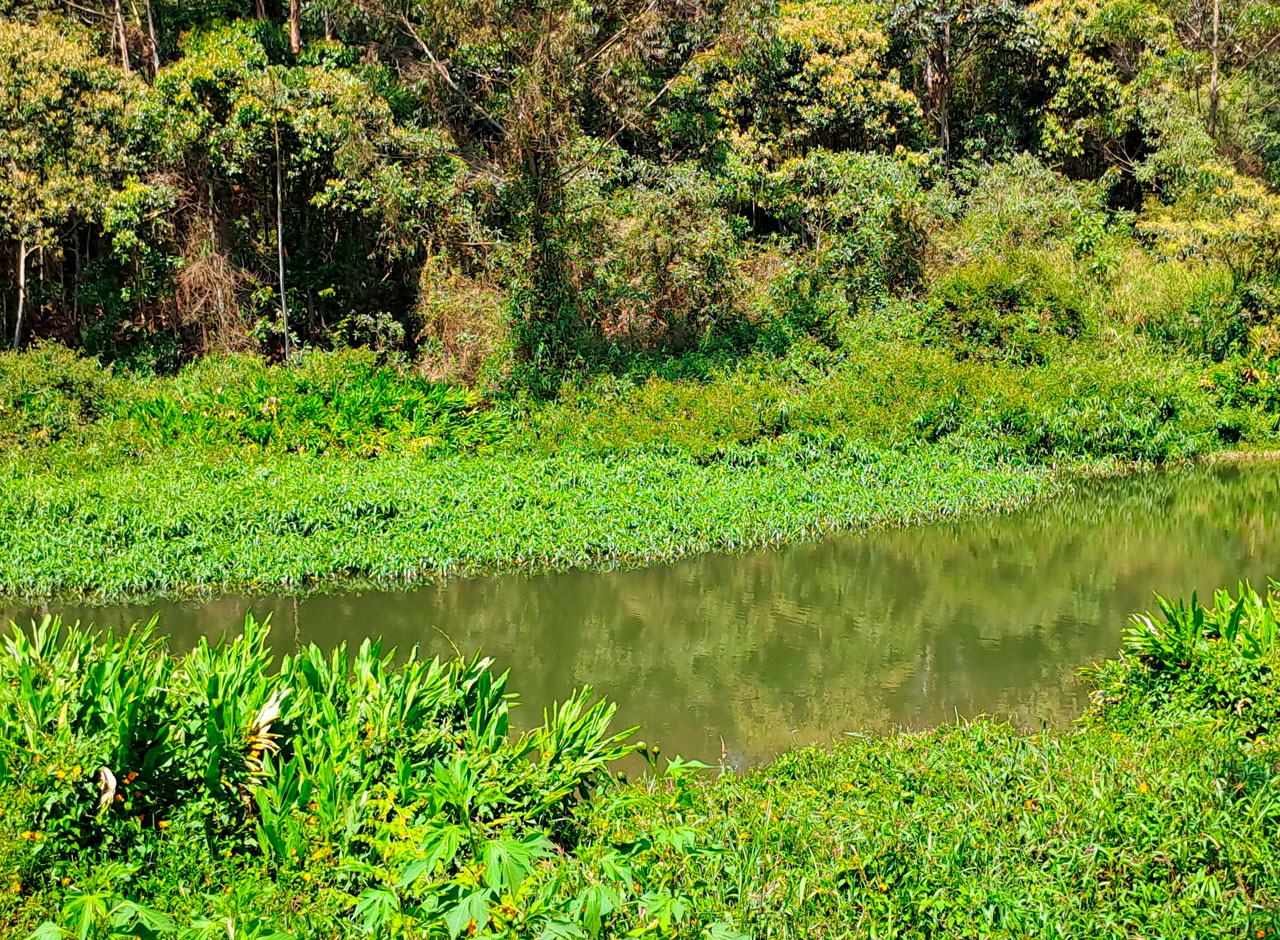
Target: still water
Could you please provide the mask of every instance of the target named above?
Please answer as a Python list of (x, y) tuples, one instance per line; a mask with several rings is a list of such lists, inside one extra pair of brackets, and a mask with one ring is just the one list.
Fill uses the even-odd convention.
[[(63, 615), (114, 627), (157, 614), (176, 649), (238, 627), (247, 611), (273, 620), (273, 644), (279, 651), (307, 641), (326, 646), (379, 634), (390, 644), (444, 654), (482, 650), (510, 672), (525, 724), (539, 720), (543, 705), (586, 683), (617, 700), (622, 723), (643, 725), (643, 736), (687, 757), (745, 765), (766, 759), (794, 744), (831, 740), (863, 730), (928, 726), (986, 713), (1029, 726), (1068, 724), (1079, 711), (1087, 693), (1075, 676), (1080, 667), (1115, 654), (1128, 614), (1153, 606), (1152, 593), (1177, 594), (1280, 575), (1280, 466), (1260, 462), (1183, 470), (1080, 485), (1074, 494), (1020, 513), (860, 535), (742, 556), (700, 556), (679, 563), (635, 570), (449, 580), (408, 592), (372, 592), (302, 598), (238, 597), (137, 607), (61, 607)], [(20, 620), (38, 612), (11, 609), (0, 614)]]

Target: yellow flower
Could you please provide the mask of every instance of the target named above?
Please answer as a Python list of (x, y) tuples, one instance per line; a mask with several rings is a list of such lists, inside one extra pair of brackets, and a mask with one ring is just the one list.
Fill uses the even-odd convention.
[(858, 816), (866, 816), (868, 811), (864, 808), (859, 808), (855, 811)]
[(160, 829), (165, 829), (169, 828), (170, 824), (169, 820), (162, 820), (157, 823), (157, 827)]
[(65, 877), (61, 879), (61, 883), (63, 886), (67, 886), (71, 883), (71, 879), (69, 877)]
[(312, 881), (313, 875), (309, 872), (304, 872), (301, 877), (303, 881), (308, 882)]
[(80, 765), (76, 765), (72, 772), (74, 776), (78, 776), (82, 775), (83, 771), (82, 767)]
[(1149, 788), (1147, 784), (1143, 783), (1138, 785), (1137, 789), (1139, 793), (1143, 793), (1144, 794), (1148, 792)]
[(64, 771), (59, 770), (55, 775), (56, 780), (61, 780), (65, 779), (66, 775)]
[(881, 892), (887, 892), (889, 888), (888, 883), (881, 882), (878, 887)]

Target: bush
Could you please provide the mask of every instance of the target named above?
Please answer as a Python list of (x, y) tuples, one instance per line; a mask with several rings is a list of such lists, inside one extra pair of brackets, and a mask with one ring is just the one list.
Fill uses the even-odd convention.
[(996, 255), (1018, 250), (1067, 248), (1072, 254), (1090, 254), (1102, 246), (1108, 221), (1101, 187), (1092, 183), (1068, 180), (1028, 154), (1019, 154), (1007, 162), (978, 168), (966, 199), (963, 219), (953, 230), (940, 237), (949, 253), (962, 258), (980, 254)]
[(393, 445), (399, 448), (438, 450), (467, 449), (492, 444), (506, 433), (505, 421), (475, 392), (434, 382), (380, 364), (374, 351), (362, 349), (331, 352), (307, 351), (288, 367), (272, 366), (252, 354), (205, 358), (171, 380), (155, 382), (123, 406), (120, 416), (132, 422), (139, 437), (153, 444), (188, 446), (253, 446), (268, 450), (307, 453), (347, 452), (370, 457)]
[(1157, 597), (1160, 615), (1143, 614), (1132, 617), (1123, 656), (1088, 673), (1097, 684), (1088, 721), (1148, 727), (1153, 723), (1215, 723), (1229, 727), (1240, 737), (1270, 748), (1267, 739), (1280, 730), (1280, 672), (1275, 668), (1280, 652), (1280, 585), (1273, 581), (1262, 594), (1246, 584), (1239, 585), (1235, 597), (1227, 590), (1215, 591), (1212, 607), (1205, 607), (1193, 593), (1190, 602)]
[(611, 243), (597, 270), (604, 292), (603, 332), (606, 338), (632, 345), (684, 348), (709, 340), (712, 334), (729, 327), (739, 314), (741, 286), (737, 268), (741, 252), (736, 228), (720, 204), (720, 193), (711, 179), (695, 167), (679, 165), (650, 184), (628, 188), (616, 199)]
[(0, 446), (21, 448), (46, 445), (85, 430), (112, 408), (122, 392), (123, 385), (95, 359), (83, 357), (56, 343), (46, 341), (24, 352), (0, 352)]
[[(168, 917), (121, 897), (143, 864), (177, 842), (195, 871), (255, 861), (262, 882), (311, 866), (348, 902), (340, 906), (344, 935), (379, 931), (391, 921), (458, 937), (458, 924), (483, 923), (517, 898), (522, 912), (517, 935), (573, 926), (566, 906), (546, 903), (559, 885), (533, 876), (535, 868), (573, 844), (564, 821), (580, 798), (608, 780), (608, 764), (632, 751), (628, 733), (608, 730), (616, 709), (583, 689), (545, 713), (543, 725), (518, 736), (509, 735), (510, 696), (487, 660), (423, 661), (413, 650), (399, 667), (378, 642), (366, 640), (353, 655), (343, 644), (329, 654), (313, 645), (281, 659), (275, 669), (264, 626), (249, 620), (240, 638), (201, 643), (183, 658), (169, 656), (150, 626), (107, 638), (48, 619), (26, 631), (15, 629), (0, 660), (0, 785), (6, 785), (6, 824), (21, 822), (24, 845), (5, 874), (29, 885), (66, 886), (62, 920), (101, 937), (109, 921), (133, 934), (156, 936), (176, 932)], [(101, 890), (100, 904), (85, 896)]]
[(1089, 326), (1089, 300), (1060, 273), (1031, 255), (1017, 255), (1004, 259), (981, 259), (952, 269), (933, 285), (928, 294), (924, 326), (926, 342), (949, 346), (959, 358), (1005, 361), (1021, 365), (1045, 363), (1059, 340), (1079, 339)]
[(794, 252), (775, 280), (772, 303), (776, 315), (788, 326), (832, 344), (842, 321), (883, 297), (913, 288), (923, 276), (927, 234), (934, 210), (915, 163), (877, 155), (840, 153), (818, 150), (804, 157), (789, 160), (762, 178), (758, 192), (752, 192), (751, 214), (768, 219), (793, 242)]

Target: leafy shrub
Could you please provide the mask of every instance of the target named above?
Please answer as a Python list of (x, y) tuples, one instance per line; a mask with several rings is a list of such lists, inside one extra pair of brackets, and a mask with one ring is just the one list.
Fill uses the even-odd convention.
[(508, 315), (509, 300), (502, 290), (451, 269), (443, 259), (432, 257), (420, 271), (416, 318), (422, 323), (418, 344), (420, 348), (418, 366), (429, 378), (439, 381), (462, 381), (482, 388), (497, 385), (511, 357), (511, 333)]
[(1242, 303), (1242, 297), (1226, 267), (1187, 260), (1161, 260), (1138, 247), (1124, 253), (1115, 276), (1107, 283), (1104, 300), (1110, 319), (1171, 350), (1220, 362), (1242, 350), (1253, 318)]
[(951, 347), (960, 358), (1006, 361), (1021, 365), (1046, 362), (1058, 341), (1080, 338), (1089, 325), (1089, 300), (1049, 266), (1030, 255), (1019, 255), (1004, 259), (981, 259), (952, 269), (930, 287), (924, 326), (926, 340)]
[(89, 427), (112, 408), (122, 392), (122, 384), (94, 359), (81, 356), (57, 343), (40, 343), (26, 352), (0, 352), (0, 441), (4, 446), (25, 447), (49, 444)]
[[(635, 749), (609, 727), (615, 708), (583, 690), (544, 714), (544, 724), (515, 738), (509, 734), (510, 695), (486, 660), (422, 661), (413, 650), (398, 669), (377, 642), (365, 641), (353, 655), (344, 645), (328, 654), (313, 646), (281, 659), (274, 671), (264, 626), (249, 620), (241, 637), (200, 644), (182, 659), (167, 655), (150, 626), (110, 638), (48, 619), (26, 631), (15, 629), (0, 659), (0, 783), (10, 784), (9, 822), (21, 821), (28, 850), (13, 875), (52, 886), (87, 865), (110, 870), (122, 881), (174, 840), (211, 865), (251, 858), (276, 877), (312, 865), (349, 901), (338, 908), (347, 932), (402, 926), (457, 935), (522, 910), (512, 935), (573, 927), (570, 901), (552, 907), (545, 896), (560, 888), (532, 875), (540, 863), (573, 845), (564, 818), (582, 796), (608, 780), (608, 764)], [(125, 885), (101, 885), (72, 887), (62, 913), (72, 927), (126, 926), (151, 936), (174, 932), (171, 920), (117, 894)], [(107, 890), (97, 906), (86, 903), (86, 893)], [(62, 935), (50, 924), (43, 936)]]
[(1030, 154), (1015, 155), (1009, 161), (979, 168), (964, 202), (964, 217), (954, 229), (939, 237), (951, 254), (963, 258), (978, 254), (997, 254), (1035, 249), (1065, 249), (1074, 254), (1089, 254), (1099, 249), (1105, 239), (1108, 220), (1101, 187), (1092, 183), (1067, 180)]
[(629, 187), (615, 201), (614, 224), (610, 247), (598, 270), (606, 297), (603, 328), (606, 338), (645, 345), (663, 345), (682, 348), (707, 340), (712, 333), (728, 327), (739, 312), (738, 233), (722, 205), (718, 188), (706, 174), (691, 165), (678, 165), (648, 185)]
[(492, 444), (505, 434), (505, 422), (476, 392), (430, 381), (380, 365), (371, 349), (306, 353), (288, 367), (273, 367), (253, 355), (205, 358), (171, 380), (156, 383), (124, 404), (120, 416), (133, 422), (141, 439), (157, 444), (191, 446), (249, 445), (265, 449), (304, 453), (345, 452), (371, 457), (392, 444), (413, 449), (463, 449)]
[(1089, 673), (1098, 684), (1091, 719), (1145, 723), (1155, 716), (1165, 721), (1226, 724), (1242, 737), (1259, 741), (1280, 731), (1280, 611), (1280, 585), (1273, 581), (1264, 594), (1243, 583), (1234, 596), (1227, 590), (1215, 591), (1212, 608), (1205, 608), (1193, 593), (1190, 603), (1157, 597), (1161, 616), (1135, 615), (1126, 634), (1126, 655)]
[(823, 268), (850, 276), (857, 291), (898, 290), (915, 284), (922, 275), (927, 226), (931, 220), (931, 205), (924, 192), (919, 168), (911, 162), (870, 154), (850, 154), (816, 150), (804, 157), (788, 160), (767, 176), (757, 200), (761, 209), (770, 214), (821, 260)]

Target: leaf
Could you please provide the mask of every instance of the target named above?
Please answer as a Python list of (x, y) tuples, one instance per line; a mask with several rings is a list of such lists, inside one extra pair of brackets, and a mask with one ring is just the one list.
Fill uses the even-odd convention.
[(402, 888), (410, 884), (423, 874), (435, 871), (440, 864), (451, 865), (455, 859), (466, 833), (461, 826), (454, 824), (448, 824), (430, 829), (418, 847), (424, 856), (408, 864), (401, 876), (396, 888)]
[(543, 833), (535, 833), (518, 840), (493, 840), (486, 843), (482, 851), (486, 882), (500, 893), (514, 894), (531, 870), (535, 859), (548, 856), (552, 853), (552, 845)]
[(153, 937), (176, 932), (176, 925), (168, 916), (160, 912), (128, 900), (124, 900), (119, 903), (112, 912), (112, 925), (118, 928), (128, 926), (132, 932), (140, 935)]
[(39, 926), (28, 938), (28, 940), (63, 940), (63, 938), (70, 936), (69, 932), (51, 922), (46, 921)]
[(706, 940), (752, 940), (752, 937), (737, 930), (727, 923), (719, 922), (708, 927), (705, 933)]
[(443, 918), (451, 940), (470, 930), (474, 921), (474, 932), (479, 933), (489, 921), (489, 909), (488, 905), (491, 893), (487, 888), (467, 895)]
[(578, 895), (574, 907), (581, 917), (583, 925), (592, 938), (598, 936), (603, 926), (604, 921), (618, 906), (618, 900), (615, 893), (603, 886), (594, 885), (585, 889)]
[(577, 940), (585, 936), (583, 930), (575, 924), (561, 918), (555, 918), (546, 922), (537, 936), (538, 940)]
[(389, 922), (400, 909), (399, 899), (394, 893), (384, 888), (369, 888), (362, 892), (357, 901), (354, 913), (366, 932), (375, 933)]

